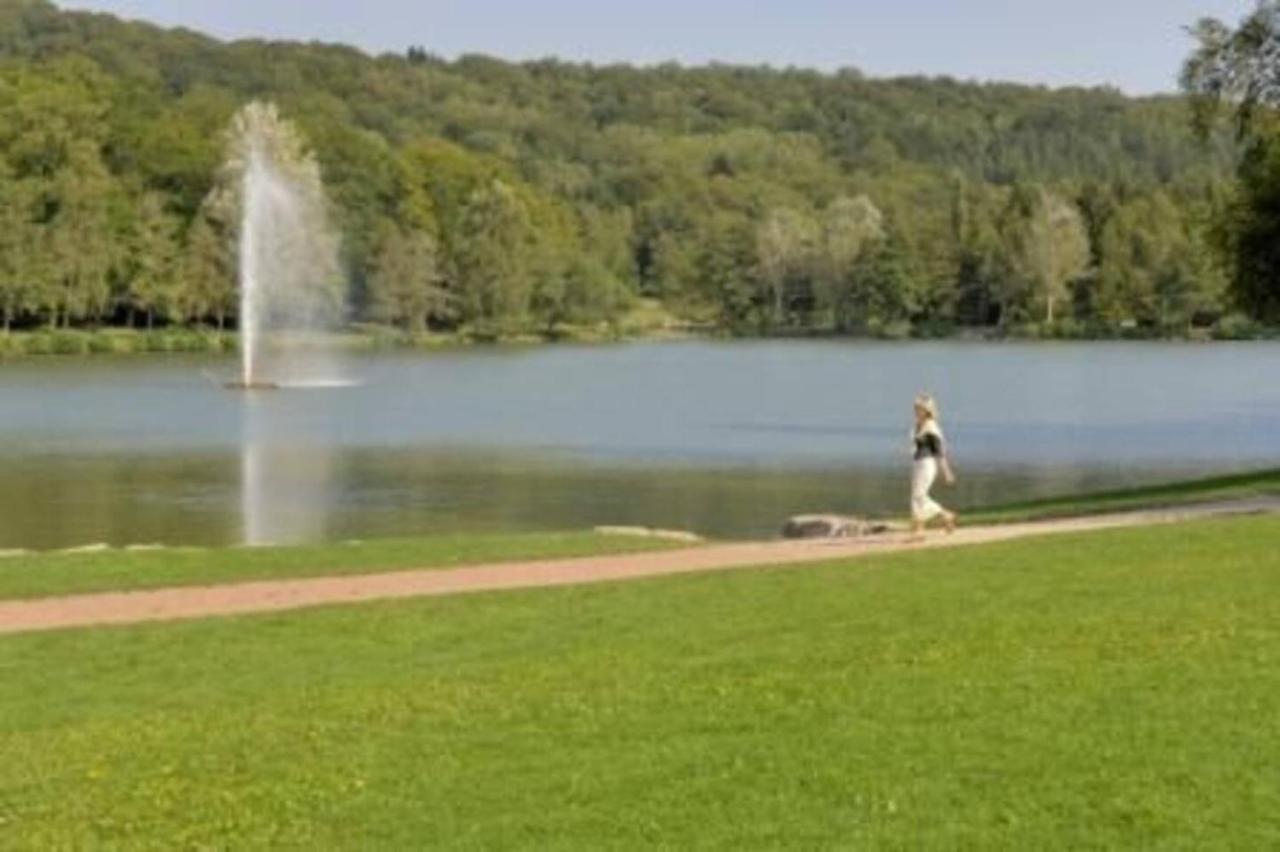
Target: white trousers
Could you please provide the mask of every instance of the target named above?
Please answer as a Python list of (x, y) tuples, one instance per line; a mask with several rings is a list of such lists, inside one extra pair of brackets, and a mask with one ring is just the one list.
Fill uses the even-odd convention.
[(929, 492), (936, 479), (938, 472), (938, 463), (935, 457), (928, 457), (914, 461), (913, 465), (911, 505), (912, 517), (915, 521), (926, 522), (945, 513), (945, 509), (932, 499)]

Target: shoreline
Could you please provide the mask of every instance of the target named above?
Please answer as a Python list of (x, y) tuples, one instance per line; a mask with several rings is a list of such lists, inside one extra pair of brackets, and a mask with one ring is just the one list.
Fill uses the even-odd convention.
[[(1238, 505), (1262, 501), (1280, 507), (1280, 468), (1260, 468), (1248, 471), (1183, 478), (1143, 486), (1097, 491), (1083, 491), (1042, 498), (961, 508), (962, 524), (992, 527), (1068, 520), (1099, 519), (1129, 513), (1174, 512), (1191, 507), (1209, 505)], [(32, 548), (0, 546), (0, 569), (14, 564), (12, 560), (123, 555), (151, 558), (145, 554), (243, 554), (349, 552), (352, 545), (425, 543), (456, 539), (474, 542), (491, 542), (509, 539), (581, 535), (582, 530), (543, 530), (535, 532), (491, 532), (437, 533), (408, 537), (392, 536), (260, 545), (243, 544), (137, 543), (126, 545), (98, 542), (62, 547)], [(656, 544), (683, 544), (732, 541), (761, 543), (781, 540), (774, 536), (708, 536), (692, 531), (636, 526), (596, 525), (590, 533), (608, 538), (641, 539)], [(905, 525), (909, 519), (897, 515), (873, 512), (860, 518), (892, 525)]]
[[(1168, 336), (1141, 334), (1070, 334), (970, 329), (937, 334), (915, 333), (901, 335), (839, 334), (823, 330), (754, 335), (735, 334), (723, 329), (693, 325), (634, 330), (611, 328), (568, 327), (549, 331), (523, 331), (503, 335), (469, 330), (412, 333), (387, 327), (359, 325), (320, 335), (298, 336), (293, 342), (300, 347), (317, 344), (350, 351), (403, 351), (496, 346), (526, 346), (701, 341), (777, 341), (909, 343), (1097, 343), (1204, 344), (1227, 343), (1272, 343), (1280, 341), (1280, 329), (1262, 329), (1253, 334), (1225, 335), (1211, 333)], [(55, 356), (118, 356), (160, 354), (201, 354), (234, 353), (238, 347), (238, 333), (208, 329), (156, 329), (103, 328), (99, 329), (21, 330), (0, 334), (0, 362)]]

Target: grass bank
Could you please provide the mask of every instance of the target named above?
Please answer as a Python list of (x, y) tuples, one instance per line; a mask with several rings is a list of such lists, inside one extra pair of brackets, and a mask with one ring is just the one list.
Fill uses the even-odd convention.
[(1002, 523), (1100, 514), (1144, 509), (1174, 507), (1193, 504), (1280, 497), (1280, 469), (1197, 479), (1139, 488), (1119, 490), (1016, 503), (973, 511), (964, 515), (967, 523)]
[[(312, 336), (301, 342), (305, 345), (320, 345), (350, 350), (431, 349), (490, 344), (540, 344), (553, 342), (600, 343), (630, 340), (676, 340), (698, 336), (696, 329), (632, 330), (617, 327), (568, 326), (549, 331), (498, 331), (486, 329), (465, 329), (455, 332), (414, 333), (382, 326), (358, 326), (319, 337)], [(215, 353), (234, 352), (238, 345), (237, 334), (180, 329), (156, 331), (118, 329), (94, 331), (79, 330), (24, 332), (0, 335), (0, 359), (58, 355), (122, 355), (160, 353)]]
[[(376, 323), (356, 323), (318, 339), (325, 345), (355, 350), (427, 349), (490, 344), (597, 343), (644, 340), (649, 341), (726, 338), (761, 339), (850, 339), (828, 328), (784, 329), (762, 334), (757, 328), (733, 329), (721, 326), (712, 314), (679, 316), (652, 299), (641, 299), (632, 309), (613, 320), (593, 323), (564, 323), (554, 326), (478, 324), (449, 331), (416, 332)], [(1010, 328), (964, 328), (946, 325), (913, 327), (904, 322), (864, 329), (855, 339), (888, 341), (927, 340), (957, 340), (999, 342), (1069, 341), (1080, 342), (1134, 341), (1272, 341), (1280, 339), (1280, 330), (1238, 320), (1221, 326), (1182, 334), (1167, 335), (1149, 330), (1096, 327), (1068, 322), (1046, 327), (1032, 325)], [(173, 352), (214, 353), (234, 351), (238, 345), (236, 333), (175, 327), (150, 331), (122, 328), (19, 331), (0, 335), (0, 359), (28, 356), (157, 353)]]
[[(320, 343), (355, 350), (386, 349), (427, 349), (492, 343), (525, 344), (552, 342), (594, 343), (627, 340), (662, 340), (714, 335), (715, 331), (710, 322), (678, 318), (653, 300), (639, 300), (632, 309), (611, 322), (563, 324), (548, 328), (525, 324), (511, 326), (479, 325), (446, 332), (436, 331), (417, 333), (394, 327), (370, 323), (357, 323), (330, 334), (300, 337), (302, 345)], [(57, 355), (128, 354), (173, 352), (214, 353), (234, 351), (238, 345), (237, 333), (179, 327), (169, 327), (153, 330), (123, 328), (79, 329), (41, 329), (0, 334), (0, 358)]]
[(0, 358), (57, 355), (121, 355), (151, 353), (216, 353), (233, 351), (237, 345), (235, 333), (175, 328), (151, 331), (125, 329), (79, 330), (46, 330), (0, 334)]
[(949, 552), (911, 553), (797, 570), (759, 570), (632, 583), (368, 605), (275, 616), (0, 638), (5, 697), (0, 712), (0, 846), (8, 848), (346, 847), (603, 848), (1274, 848), (1280, 840), (1280, 562), (1274, 557), (1280, 519), (1258, 518), (1025, 541)]
[(52, 553), (24, 554), (0, 558), (0, 599), (19, 599), (74, 594), (305, 577), (360, 574), (407, 569), (449, 568), (469, 564), (587, 556), (661, 549), (677, 546), (665, 540), (585, 532), (508, 535), (464, 535), (414, 539), (392, 539), (310, 546), (212, 549), (170, 549), (140, 552), (115, 550), (97, 553)]

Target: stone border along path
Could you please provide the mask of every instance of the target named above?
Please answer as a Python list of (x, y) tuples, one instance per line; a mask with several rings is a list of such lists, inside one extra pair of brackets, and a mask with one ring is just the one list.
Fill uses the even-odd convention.
[(638, 554), (482, 565), (445, 570), (402, 571), (391, 573), (170, 588), (144, 591), (101, 593), (32, 600), (0, 601), (0, 635), (76, 628), (135, 624), (284, 611), (339, 604), (449, 595), (475, 592), (598, 583), (678, 574), (835, 561), (903, 551), (940, 549), (1013, 540), (1058, 533), (1084, 532), (1280, 511), (1280, 498), (1245, 501), (995, 526), (962, 528), (951, 536), (933, 532), (924, 542), (911, 542), (902, 534), (843, 540), (734, 543)]

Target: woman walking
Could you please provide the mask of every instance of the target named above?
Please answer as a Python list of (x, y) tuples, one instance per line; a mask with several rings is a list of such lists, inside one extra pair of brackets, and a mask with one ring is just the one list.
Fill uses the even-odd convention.
[(940, 470), (947, 484), (954, 484), (955, 478), (951, 466), (944, 436), (938, 421), (938, 405), (932, 396), (921, 394), (914, 402), (914, 425), (913, 436), (914, 458), (912, 477), (912, 532), (914, 538), (922, 538), (926, 525), (935, 518), (942, 517), (947, 532), (954, 531), (957, 521), (956, 514), (945, 509), (931, 497), (930, 491)]

